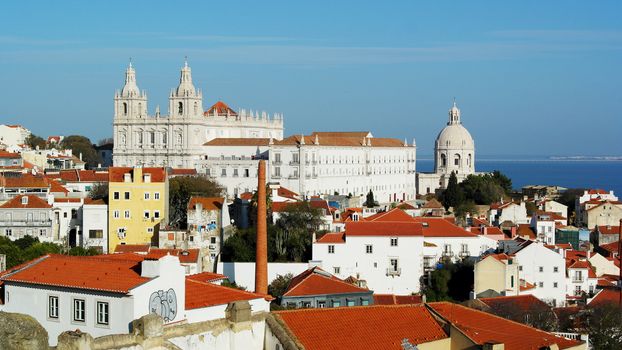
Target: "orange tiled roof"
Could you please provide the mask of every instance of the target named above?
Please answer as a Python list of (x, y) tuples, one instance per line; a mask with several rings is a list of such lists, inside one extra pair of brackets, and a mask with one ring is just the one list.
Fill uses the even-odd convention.
[(418, 304), (422, 303), (422, 297), (419, 295), (406, 295), (384, 294), (373, 294), (374, 301), (374, 305), (399, 305), (414, 304)]
[(602, 249), (610, 253), (611, 254), (617, 254), (619, 247), (620, 242), (618, 241), (614, 242), (612, 242), (598, 246)]
[(202, 205), (203, 209), (209, 211), (222, 209), (224, 198), (220, 197), (206, 197), (194, 196), (189, 199), (188, 210), (196, 210), (196, 206), (199, 202)]
[(17, 159), (21, 159), (21, 154), (19, 153), (8, 152), (3, 150), (0, 150), (0, 158)]
[(172, 168), (171, 170), (171, 174), (169, 175), (197, 175), (197, 173), (196, 169), (192, 168)]
[(69, 190), (59, 183), (58, 181), (54, 180), (50, 180), (50, 192), (55, 193), (69, 193)]
[(519, 224), (518, 227), (517, 231), (517, 235), (521, 237), (527, 236), (531, 239), (535, 239), (536, 238), (536, 234), (535, 233), (531, 228), (529, 224)]
[(424, 237), (477, 237), (478, 235), (464, 229), (442, 218), (424, 217), (417, 217), (412, 219), (416, 222), (421, 223), (423, 227), (422, 232)]
[(50, 178), (56, 178), (60, 179), (65, 182), (109, 182), (109, 175), (108, 171), (83, 170), (73, 169), (68, 170), (62, 170), (56, 174), (48, 174), (47, 177)]
[(610, 193), (602, 189), (590, 189), (588, 192), (588, 194), (608, 194)]
[[(109, 167), (109, 182), (124, 182), (124, 174), (128, 173), (133, 174), (135, 168), (129, 167)], [(142, 169), (142, 174), (151, 174), (151, 182), (164, 182), (166, 178), (167, 173), (165, 168), (152, 168), (146, 167)]]
[(102, 291), (121, 293), (127, 293), (132, 289), (150, 280), (149, 278), (141, 277), (136, 261), (122, 260), (91, 257), (87, 258), (59, 255), (46, 255), (41, 258), (33, 260), (15, 273), (7, 274), (0, 278), (4, 281), (8, 281), (39, 285), (53, 286)]
[(282, 197), (296, 200), (299, 196), (300, 195), (284, 187), (280, 186), (277, 190), (277, 192), (278, 196)]
[(522, 313), (526, 313), (543, 310), (550, 310), (550, 307), (544, 302), (532, 295), (528, 294), (527, 295), (509, 296), (503, 296), (478, 299), (493, 309), (500, 310), (516, 310)]
[(213, 105), (208, 109), (208, 110), (204, 112), (204, 116), (225, 115), (237, 116), (238, 114), (231, 108), (225, 103), (222, 101), (218, 101)]
[(118, 244), (115, 248), (114, 252), (117, 253), (148, 253), (150, 249), (150, 244)]
[(412, 222), (387, 222), (353, 221), (345, 223), (345, 228), (346, 236), (423, 236), (423, 228), (420, 223)]
[(500, 261), (506, 261), (512, 258), (513, 257), (504, 253), (499, 253), (501, 254), (490, 254), (483, 257), (483, 258), (490, 257)]
[(240, 199), (245, 200), (251, 200), (253, 196), (253, 193), (251, 192), (245, 192), (239, 195), (239, 197)]
[(81, 202), (81, 198), (54, 198), (54, 203), (79, 203)]
[(395, 208), (387, 212), (380, 212), (368, 217), (364, 219), (365, 221), (378, 222), (416, 222), (413, 217), (401, 209)]
[(601, 234), (618, 234), (620, 229), (620, 226), (614, 226), (604, 225), (602, 226), (597, 226), (594, 231), (598, 230)]
[(7, 176), (0, 176), (0, 186), (11, 188), (49, 188), (49, 181), (45, 177), (41, 176), (37, 176), (30, 174), (23, 174), (20, 176), (15, 177)]
[(213, 282), (228, 279), (228, 277), (224, 275), (216, 273), (210, 272), (203, 272), (199, 273), (187, 276), (186, 278), (194, 281), (203, 282)]
[(535, 284), (532, 284), (526, 281), (521, 279), (520, 282), (519, 286), (519, 290), (522, 291), (530, 290), (535, 288)]
[(620, 301), (620, 295), (621, 291), (617, 288), (611, 288), (609, 287), (601, 289), (589, 303), (588, 305), (593, 307), (594, 306), (600, 306), (611, 305), (611, 304), (620, 306), (619, 299)]
[(164, 256), (168, 255), (177, 256), (181, 263), (187, 263), (185, 264), (194, 263), (198, 263), (199, 257), (199, 249), (188, 249), (185, 251), (181, 249), (175, 249), (155, 248), (151, 248), (145, 257), (147, 259), (158, 259)]
[(412, 210), (417, 208), (408, 203), (405, 202), (400, 204), (396, 207), (402, 210)]
[(103, 199), (99, 199), (85, 198), (84, 204), (87, 205), (105, 205), (106, 203)]
[(444, 208), (442, 204), (437, 200), (434, 198), (425, 203), (422, 207), (422, 208), (427, 209), (439, 209)]
[(451, 323), (469, 338), (479, 345), (483, 345), (488, 342), (504, 343), (505, 350), (532, 349), (538, 349), (555, 344), (561, 349), (577, 346), (579, 342), (567, 339), (515, 322), (484, 312), (476, 310), (463, 306), (447, 302), (427, 304), (444, 319)]
[(338, 278), (326, 272), (318, 267), (313, 267), (292, 278), (287, 290), (283, 296), (294, 297), (300, 296), (323, 295), (337, 294), (356, 293), (372, 293), (367, 289), (361, 288), (349, 283), (345, 282)]
[(192, 279), (190, 276), (185, 279), (186, 292), (185, 290), (185, 306), (186, 310), (202, 308), (218, 305), (223, 305), (234, 301), (260, 299), (267, 296), (222, 286), (208, 282), (203, 282)]
[[(47, 201), (42, 199), (37, 196), (31, 195), (19, 195), (8, 201), (0, 206), (0, 208), (5, 209), (45, 209), (52, 208), (52, 205), (48, 204)], [(22, 198), (27, 197), (28, 199), (26, 204), (22, 204)]]
[[(369, 142), (371, 147), (404, 147), (404, 143), (402, 140), (390, 138), (377, 138), (373, 137), (369, 138), (362, 138), (364, 137), (345, 135), (347, 136), (333, 135), (329, 133), (314, 133), (311, 135), (303, 136), (305, 145), (314, 145), (316, 139), (316, 135), (320, 146), (358, 147), (365, 146)], [(273, 144), (280, 145), (300, 145), (302, 140), (301, 135), (293, 135), (281, 140), (275, 140)]]
[(317, 240), (316, 243), (320, 243), (337, 244), (345, 243), (345, 233), (343, 232), (337, 232), (335, 233), (327, 233)]
[(281, 311), (274, 311), (275, 316), (281, 319), (294, 337), (308, 350), (362, 349), (402, 350), (401, 344), (403, 339), (407, 338), (411, 344), (420, 344), (447, 338), (446, 334), (427, 309), (422, 305), (375, 305), (369, 306), (316, 309), (305, 309)]

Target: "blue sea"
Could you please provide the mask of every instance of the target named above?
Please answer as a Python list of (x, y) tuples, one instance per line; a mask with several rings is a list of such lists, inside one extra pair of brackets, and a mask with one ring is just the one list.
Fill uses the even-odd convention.
[[(596, 188), (615, 191), (616, 195), (622, 195), (622, 161), (618, 160), (554, 160), (549, 158), (519, 157), (483, 157), (476, 158), (476, 172), (490, 172), (497, 169), (510, 178), (515, 189), (519, 189), (526, 185), (556, 185), (568, 188)], [(423, 157), (417, 161), (417, 171), (427, 172), (433, 171), (434, 165), (432, 157)]]

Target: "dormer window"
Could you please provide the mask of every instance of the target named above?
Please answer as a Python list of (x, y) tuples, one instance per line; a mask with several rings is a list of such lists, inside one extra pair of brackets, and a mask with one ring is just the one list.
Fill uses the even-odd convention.
[(129, 173), (125, 173), (124, 176), (124, 182), (131, 182), (131, 174)]
[(27, 196), (23, 196), (21, 199), (22, 206), (23, 205), (27, 205), (28, 203), (28, 198)]
[(144, 174), (143, 179), (144, 177), (143, 181), (146, 183), (150, 183), (151, 181), (151, 174)]

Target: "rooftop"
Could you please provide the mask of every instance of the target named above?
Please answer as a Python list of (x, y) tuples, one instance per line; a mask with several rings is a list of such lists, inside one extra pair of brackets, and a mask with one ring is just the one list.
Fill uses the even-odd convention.
[(346, 282), (326, 272), (318, 267), (313, 267), (292, 278), (287, 290), (283, 296), (292, 297), (300, 296), (323, 295), (359, 293), (372, 293), (367, 289), (361, 288)]

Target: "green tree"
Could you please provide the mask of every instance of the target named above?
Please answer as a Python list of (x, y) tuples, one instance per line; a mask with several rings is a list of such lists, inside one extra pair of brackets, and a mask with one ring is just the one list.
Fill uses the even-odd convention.
[(442, 198), (442, 203), (447, 211), (450, 207), (456, 208), (463, 202), (464, 198), (464, 194), (462, 188), (458, 184), (456, 173), (452, 172), (449, 179), (447, 187), (443, 193)]
[(94, 200), (102, 199), (107, 202), (108, 198), (109, 186), (107, 182), (103, 182), (105, 183), (96, 183), (94, 184), (89, 192), (89, 197)]
[(182, 176), (169, 179), (169, 225), (179, 228), (185, 229), (187, 225), (187, 207), (191, 196), (221, 197), (224, 189), (214, 181), (207, 177), (201, 176)]
[(39, 148), (40, 149), (46, 149), (47, 143), (45, 142), (47, 141), (42, 138), (36, 135), (31, 133), (25, 140), (26, 145), (27, 145), (32, 149), (37, 149), (38, 146)]
[(622, 349), (622, 307), (616, 302), (604, 303), (589, 309), (589, 313), (587, 317), (587, 329), (589, 333), (589, 338), (593, 348), (607, 350)]
[(278, 299), (275, 299), (276, 303), (280, 303), (280, 299), (287, 290), (290, 284), (293, 277), (293, 273), (288, 273), (284, 275), (279, 275), (269, 284), (268, 289), (268, 294)]
[(366, 207), (371, 208), (377, 205), (377, 203), (375, 200), (374, 195), (371, 188), (366, 196), (366, 200), (364, 204)]
[(297, 262), (309, 260), (311, 257), (311, 247), (313, 234), (317, 232), (321, 224), (323, 223), (321, 210), (313, 207), (309, 201), (304, 201), (290, 204), (281, 212), (275, 226), (275, 247), (278, 258)]
[(428, 301), (463, 301), (469, 299), (469, 294), (472, 289), (473, 283), (473, 264), (466, 261), (461, 261), (455, 264), (448, 260), (442, 264), (442, 267), (438, 268), (430, 273), (430, 277), (429, 284), (423, 286), (423, 294), (425, 294)]
[(250, 229), (239, 230), (230, 236), (223, 244), (221, 252), (223, 261), (228, 262), (254, 262), (255, 260), (256, 232), (254, 228), (248, 228)]
[(72, 150), (72, 154), (77, 157), (82, 156), (82, 159), (86, 164), (88, 168), (95, 168), (103, 161), (95, 149), (89, 138), (79, 135), (72, 135), (64, 138), (61, 143), (61, 147)]

